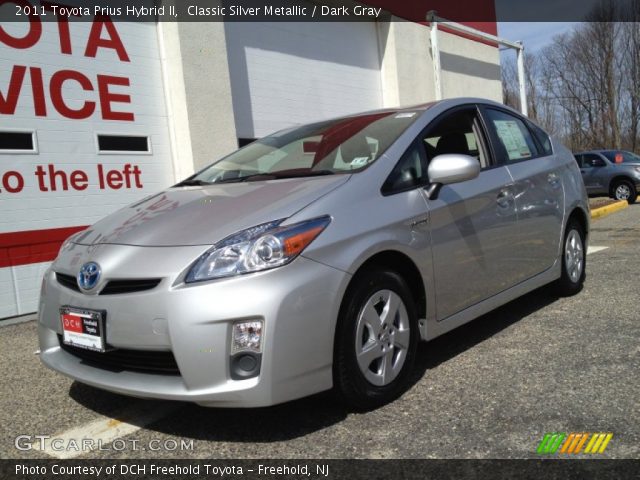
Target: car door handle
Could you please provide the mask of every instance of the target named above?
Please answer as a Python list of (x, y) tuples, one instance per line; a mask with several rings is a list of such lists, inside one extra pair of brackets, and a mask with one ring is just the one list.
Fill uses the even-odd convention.
[(496, 201), (499, 207), (504, 208), (509, 208), (510, 205), (513, 199), (513, 195), (511, 191), (507, 189), (502, 189), (499, 193), (496, 198)]

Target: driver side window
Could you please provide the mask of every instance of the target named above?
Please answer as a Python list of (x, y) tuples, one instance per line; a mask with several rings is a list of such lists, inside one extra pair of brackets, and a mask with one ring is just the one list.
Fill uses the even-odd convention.
[(423, 140), (423, 144), (425, 149), (428, 162), (438, 155), (449, 154), (461, 154), (471, 156), (477, 159), (483, 169), (489, 167), (487, 157), (482, 145), (480, 133), (480, 128), (474, 108), (455, 112), (438, 121), (436, 125), (428, 131)]
[(583, 156), (583, 162), (582, 164), (583, 168), (588, 168), (601, 167), (606, 166), (605, 161), (597, 155), (593, 154), (587, 154)]

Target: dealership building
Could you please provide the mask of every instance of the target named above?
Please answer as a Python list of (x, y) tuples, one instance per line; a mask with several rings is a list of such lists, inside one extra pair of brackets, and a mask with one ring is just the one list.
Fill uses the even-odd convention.
[[(44, 21), (34, 15), (23, 21), (0, 22), (0, 319), (36, 312), (41, 278), (66, 237), (120, 208), (174, 184), (204, 166), (252, 140), (283, 128), (361, 111), (434, 101), (437, 93), (427, 13), (423, 2), (365, 1), (360, 3), (383, 8), (384, 19), (355, 22), (120, 22), (104, 16), (89, 18), (55, 16), (49, 2), (11, 0), (0, 3), (0, 9), (14, 9), (32, 4), (54, 15), (56, 21)], [(442, 29), (438, 35), (441, 97), (476, 96), (502, 101), (498, 45)], [(495, 35), (496, 21), (467, 25)], [(493, 10), (493, 0), (473, 2)], [(443, 6), (437, 13), (446, 18), (446, 1)]]

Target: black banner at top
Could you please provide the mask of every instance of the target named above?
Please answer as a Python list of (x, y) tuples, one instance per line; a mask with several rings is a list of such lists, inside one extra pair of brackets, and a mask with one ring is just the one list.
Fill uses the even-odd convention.
[(68, 0), (0, 0), (0, 22), (10, 22), (31, 20), (58, 21), (63, 18), (85, 21), (101, 15), (119, 21), (144, 22), (222, 22), (318, 22), (399, 21), (427, 22), (428, 12), (435, 12), (438, 17), (457, 22), (554, 22), (577, 21), (640, 21), (640, 0), (422, 0), (364, 0), (356, 2), (349, 0), (94, 0), (90, 1)]

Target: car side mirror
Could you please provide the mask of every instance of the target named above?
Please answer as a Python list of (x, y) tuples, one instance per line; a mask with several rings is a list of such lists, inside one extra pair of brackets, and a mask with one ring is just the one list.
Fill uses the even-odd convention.
[(429, 199), (436, 199), (440, 188), (444, 185), (463, 182), (478, 177), (480, 170), (480, 164), (477, 158), (462, 154), (443, 154), (437, 156), (430, 161), (427, 171), (430, 184), (425, 188)]

